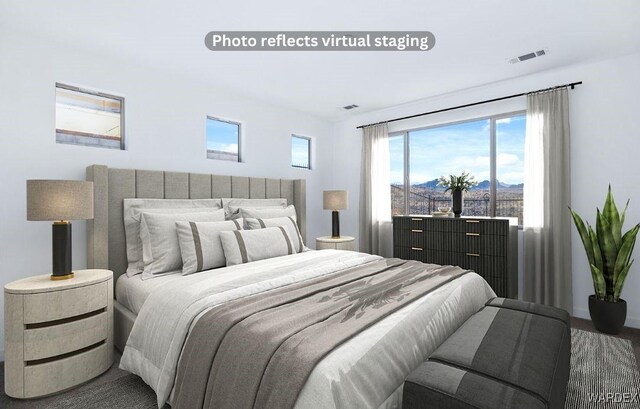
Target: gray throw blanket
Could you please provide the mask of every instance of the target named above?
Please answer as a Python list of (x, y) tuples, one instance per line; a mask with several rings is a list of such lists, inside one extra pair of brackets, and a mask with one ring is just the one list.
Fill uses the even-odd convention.
[(223, 304), (208, 311), (197, 321), (187, 339), (179, 362), (172, 405), (174, 409), (195, 408), (217, 409), (236, 408), (277, 409), (292, 408), (308, 377), (318, 362), (338, 346), (408, 304), (467, 272), (458, 267), (434, 265), (396, 259), (382, 259), (336, 273), (294, 284)]

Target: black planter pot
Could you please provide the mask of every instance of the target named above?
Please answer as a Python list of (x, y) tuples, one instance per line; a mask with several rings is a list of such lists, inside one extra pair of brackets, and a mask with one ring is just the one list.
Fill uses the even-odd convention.
[(463, 191), (458, 191), (454, 190), (453, 192), (452, 190), (452, 210), (454, 214), (455, 217), (460, 217), (463, 211), (464, 202), (463, 199)]
[(617, 302), (613, 302), (597, 299), (595, 295), (589, 295), (589, 310), (592, 321), (597, 330), (609, 334), (617, 335), (625, 324), (627, 312), (627, 302), (621, 299)]

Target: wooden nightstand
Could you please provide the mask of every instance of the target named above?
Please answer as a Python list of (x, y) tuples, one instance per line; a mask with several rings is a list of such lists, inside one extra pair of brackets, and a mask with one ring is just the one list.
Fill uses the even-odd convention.
[(33, 398), (51, 394), (70, 388), (93, 378), (109, 369), (113, 361), (113, 273), (108, 270), (78, 270), (72, 279), (52, 281), (49, 275), (36, 276), (15, 281), (5, 286), (5, 394), (17, 398)]
[(316, 250), (330, 249), (345, 250), (351, 251), (355, 251), (355, 238), (348, 236), (342, 236), (339, 238), (333, 238), (330, 236), (316, 238)]

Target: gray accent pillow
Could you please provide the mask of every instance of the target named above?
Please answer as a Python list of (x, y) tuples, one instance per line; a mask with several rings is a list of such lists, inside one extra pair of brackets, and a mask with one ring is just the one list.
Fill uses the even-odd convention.
[(144, 266), (142, 255), (142, 243), (140, 237), (141, 212), (158, 213), (173, 213), (200, 212), (208, 212), (220, 209), (222, 204), (220, 199), (150, 199), (128, 198), (123, 200), (124, 220), (126, 247), (127, 258), (128, 262), (127, 275), (129, 277), (142, 273)]
[(269, 218), (265, 219), (259, 218), (244, 218), (244, 226), (248, 229), (252, 230), (273, 227), (282, 226), (286, 228), (289, 235), (292, 239), (297, 252), (299, 253), (305, 251), (305, 245), (294, 217), (279, 217), (275, 218)]
[(281, 226), (254, 230), (246, 230), (226, 231), (220, 232), (220, 237), (224, 251), (227, 266), (231, 266), (285, 255), (296, 254), (297, 252), (286, 229)]
[(232, 219), (241, 218), (238, 212), (239, 208), (265, 208), (274, 207), (285, 208), (287, 205), (287, 198), (254, 199), (223, 198), (221, 200), (227, 219)]
[(144, 269), (142, 275), (143, 280), (157, 276), (172, 273), (181, 272), (182, 264), (179, 242), (176, 226), (176, 221), (207, 221), (211, 222), (224, 221), (224, 210), (220, 209), (213, 212), (181, 213), (172, 214), (156, 213), (142, 213), (140, 232), (143, 250)]
[(297, 223), (296, 211), (294, 205), (290, 205), (285, 208), (239, 208), (242, 218), (254, 218), (267, 219), (285, 217), (291, 217)]
[(197, 272), (225, 266), (226, 262), (220, 238), (220, 232), (224, 231), (241, 230), (243, 221), (240, 219), (230, 221), (212, 222), (177, 221), (176, 225), (183, 265), (182, 268), (182, 275), (188, 275)]

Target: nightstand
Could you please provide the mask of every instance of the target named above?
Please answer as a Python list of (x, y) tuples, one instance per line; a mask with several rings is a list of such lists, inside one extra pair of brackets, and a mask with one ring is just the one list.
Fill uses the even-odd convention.
[(316, 238), (316, 250), (330, 249), (345, 250), (351, 251), (355, 251), (355, 238), (348, 236), (342, 236), (339, 238), (333, 238), (330, 236)]
[(68, 389), (93, 378), (109, 369), (113, 361), (113, 273), (108, 270), (78, 270), (72, 279), (52, 281), (49, 274), (25, 278), (5, 285), (5, 394), (17, 398), (33, 398), (47, 395)]

